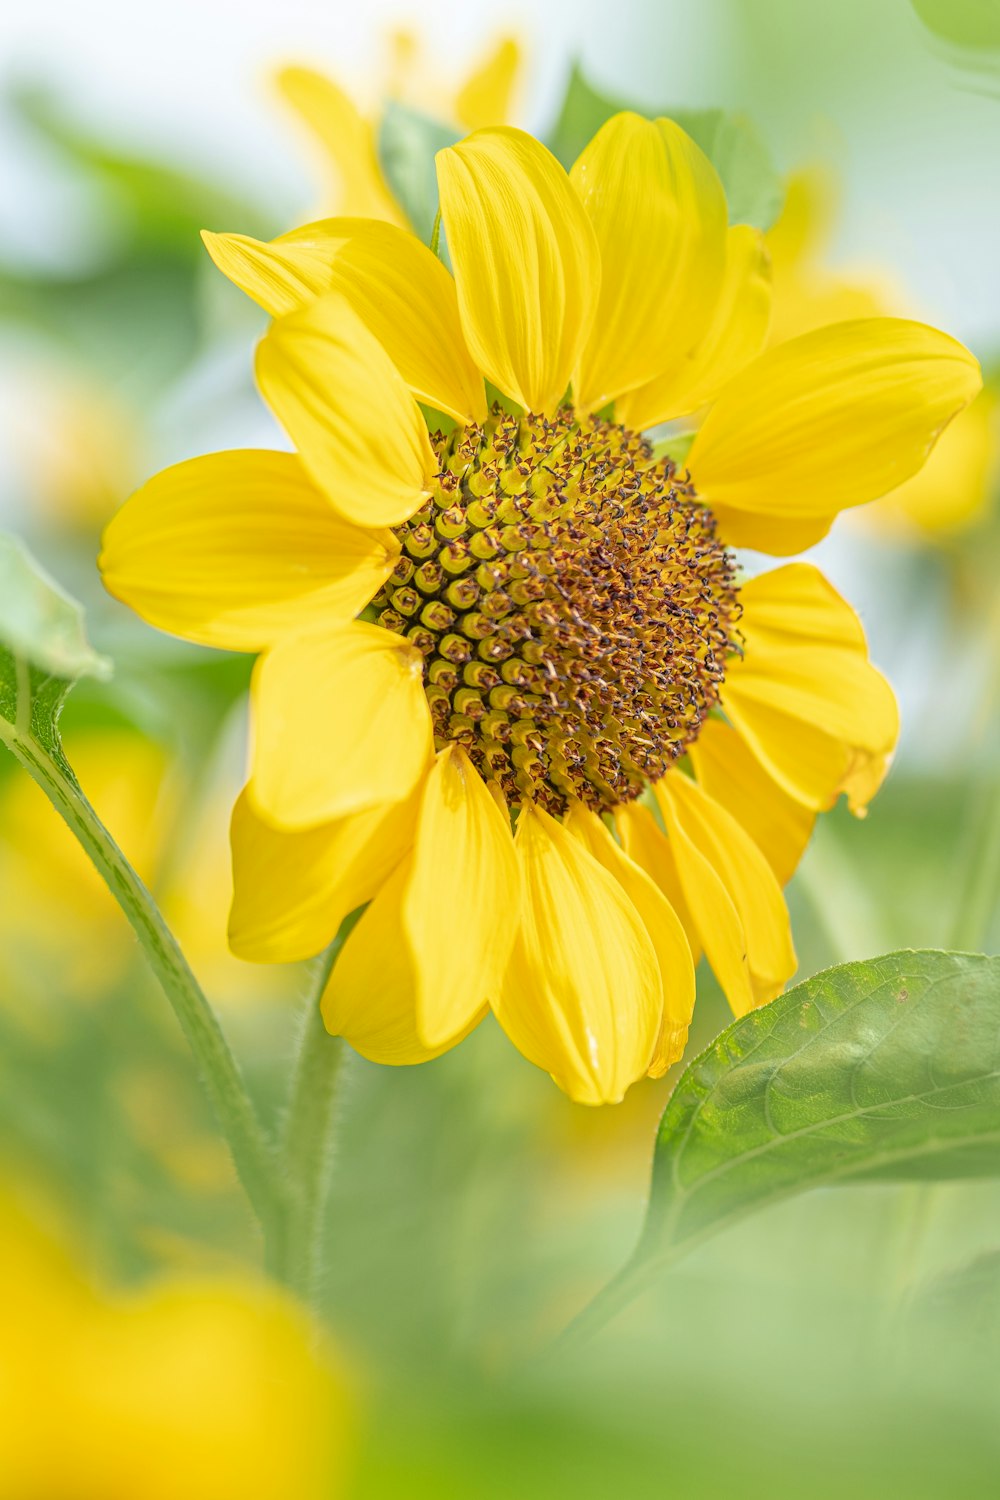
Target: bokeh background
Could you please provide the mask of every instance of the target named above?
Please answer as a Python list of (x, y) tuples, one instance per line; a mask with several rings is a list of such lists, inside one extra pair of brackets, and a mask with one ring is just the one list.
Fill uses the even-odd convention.
[[(545, 134), (556, 120), (574, 64), (598, 91), (648, 112), (717, 105), (748, 116), (814, 236), (806, 261), (774, 242), (818, 304), (859, 297), (942, 326), (970, 344), (992, 382), (1000, 362), (1000, 8), (984, 0), (847, 0), (825, 8), (786, 0), (420, 4), (181, 0), (159, 10), (118, 0), (34, 0), (0, 17), (0, 517), (88, 607), (90, 636), (117, 666), (112, 684), (79, 687), (64, 717), (67, 751), (89, 796), (162, 902), (271, 1119), (279, 1109), (306, 975), (240, 964), (225, 952), (229, 808), (241, 781), (249, 662), (158, 637), (102, 595), (94, 564), (101, 527), (132, 488), (164, 464), (223, 446), (284, 444), (252, 388), (250, 351), (264, 318), (214, 271), (197, 238), (200, 227), (270, 236), (333, 207), (321, 163), (272, 85), (277, 65), (299, 61), (327, 71), (374, 117), (408, 56), (411, 85), (431, 114), (499, 37), (515, 36), (523, 52), (515, 118)], [(383, 1070), (351, 1058), (329, 1214), (331, 1261), (323, 1299), (346, 1371), (330, 1402), (355, 1413), (352, 1493), (366, 1496), (719, 1495), (994, 1495), (1000, 1456), (1000, 1192), (992, 1185), (842, 1188), (772, 1207), (701, 1248), (572, 1360), (545, 1355), (545, 1344), (627, 1256), (641, 1222), (655, 1125), (674, 1078), (635, 1087), (622, 1107), (591, 1113), (570, 1104), (487, 1024), (456, 1052), (418, 1070)], [(35, 787), (5, 758), (0, 765), (0, 1172), (9, 1192), (44, 1206), (81, 1275), (108, 1288), (142, 1287), (164, 1274), (252, 1275), (260, 1250), (183, 1045), (121, 916)], [(973, 439), (949, 458), (918, 513), (891, 504), (844, 522), (815, 554), (865, 619), (875, 658), (899, 691), (905, 728), (896, 767), (863, 824), (839, 809), (823, 822), (789, 893), (803, 978), (832, 963), (912, 945), (996, 950), (1000, 934), (1000, 635), (996, 401), (988, 386)], [(690, 1057), (726, 1024), (725, 1006), (703, 972)]]

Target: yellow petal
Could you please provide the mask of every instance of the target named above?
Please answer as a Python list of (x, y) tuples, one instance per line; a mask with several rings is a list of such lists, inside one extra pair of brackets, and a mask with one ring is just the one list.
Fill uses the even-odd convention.
[(248, 795), (257, 814), (280, 829), (308, 828), (385, 803), (404, 801), (428, 767), (432, 742), (430, 716), (422, 682), (423, 658), (406, 640), (376, 625), (357, 622), (341, 628), (316, 631), (283, 640), (256, 663), (251, 690), (253, 753)]
[(306, 127), (320, 151), (322, 163), (330, 180), (330, 197), (340, 213), (404, 223), (404, 216), (385, 183), (378, 161), (374, 130), (345, 93), (329, 78), (309, 68), (289, 65), (278, 72), (275, 80), (280, 93)]
[(531, 412), (552, 412), (562, 399), (593, 320), (600, 282), (600, 258), (589, 220), (562, 167), (542, 144), (523, 132), (505, 127), (478, 131), (458, 145), (438, 153), (437, 164), (441, 204), (467, 344), (480, 369), (503, 392)]
[(575, 802), (565, 816), (564, 825), (618, 882), (636, 909), (646, 929), (658, 960), (663, 988), (663, 1009), (656, 1045), (647, 1072), (654, 1077), (660, 1077), (683, 1055), (695, 1001), (695, 976), (691, 951), (680, 919), (654, 881), (618, 845), (600, 818)]
[(421, 506), (438, 467), (419, 408), (385, 350), (342, 296), (333, 293), (276, 321), (257, 349), (256, 371), (260, 390), (294, 442), (307, 469), (339, 514), (360, 525), (389, 526), (402, 522)]
[(634, 802), (615, 808), (614, 818), (616, 829), (628, 857), (649, 876), (664, 895), (680, 921), (695, 965), (701, 956), (701, 945), (697, 927), (686, 903), (672, 847), (659, 826), (651, 809), (640, 802)]
[(679, 126), (665, 118), (651, 122), (627, 111), (607, 120), (576, 162), (570, 176), (593, 225), (601, 255), (600, 299), (591, 332), (574, 373), (574, 403), (585, 410), (597, 410), (626, 391), (686, 365), (690, 352), (706, 333), (721, 286), (726, 248), (727, 211), (724, 190), (711, 162)]
[(767, 771), (735, 729), (718, 719), (709, 719), (702, 727), (697, 739), (689, 748), (689, 755), (698, 783), (741, 824), (767, 859), (780, 884), (785, 885), (790, 880), (809, 841), (815, 819), (815, 812), (790, 796)]
[(392, 225), (371, 220), (340, 218), (308, 225), (265, 243), (243, 235), (202, 233), (210, 255), (225, 275), (276, 318), (293, 312), (332, 292), (339, 292), (383, 347), (415, 398), (464, 422), (481, 421), (486, 413), (483, 381), (464, 345), (453, 278), (438, 258), (412, 234)]
[(616, 418), (636, 431), (698, 410), (760, 352), (767, 335), (772, 295), (770, 261), (761, 232), (742, 224), (728, 229), (724, 274), (715, 305), (703, 335), (680, 364), (675, 364), (656, 379), (623, 395), (616, 404)]
[(745, 642), (744, 656), (728, 662), (721, 700), (726, 715), (773, 778), (793, 797), (816, 811), (829, 806), (844, 791), (853, 810), (861, 811), (883, 777), (898, 736), (898, 709), (890, 686), (869, 661), (863, 627), (852, 609), (812, 565), (797, 562), (749, 580), (740, 590), (743, 613), (740, 626)]
[(797, 517), (782, 518), (775, 515), (739, 510), (713, 503), (712, 513), (717, 523), (719, 536), (727, 546), (753, 549), (769, 555), (782, 557), (795, 555), (807, 550), (825, 537), (836, 519), (835, 515), (805, 518)]
[(417, 1029), (423, 1041), (436, 1047), (463, 1030), (488, 1001), (497, 996), (516, 930), (520, 904), (519, 875), (509, 817), (502, 812), (462, 748), (452, 744), (439, 754), (425, 786), (419, 814), (411, 874), (403, 898), (403, 932), (411, 950), (416, 976)]
[(412, 869), (412, 857), (405, 859), (364, 912), (341, 952), (321, 1002), (324, 1023), (331, 1034), (343, 1036), (360, 1055), (381, 1064), (400, 1065), (419, 1063), (439, 1055), (466, 1037), (486, 1012), (482, 1007), (469, 1019), (463, 1029), (441, 1044), (431, 1046), (422, 1040), (417, 1028), (416, 1003), (417, 974), (408, 944), (401, 940), (402, 904)]
[(173, 466), (154, 477), (126, 502), (106, 529), (99, 563), (107, 589), (156, 627), (206, 645), (241, 651), (259, 651), (288, 633), (322, 620), (350, 620), (372, 598), (390, 573), (400, 547), (391, 532), (360, 527), (339, 518), (293, 454), (244, 450), (207, 455)]
[(388, 804), (301, 831), (278, 830), (259, 818), (245, 792), (237, 799), (232, 820), (234, 895), (229, 927), (229, 943), (237, 957), (263, 963), (298, 961), (318, 953), (331, 942), (346, 915), (373, 898), (413, 845), (418, 793), (403, 802)]
[(620, 884), (551, 816), (530, 804), (523, 805), (518, 820), (516, 846), (522, 873), (522, 919), (501, 993), (494, 1007), (498, 1020), (523, 1055), (543, 1069), (578, 1103), (596, 1104), (620, 1101), (628, 1087), (646, 1072), (657, 1040), (663, 1001), (659, 964), (644, 923)]
[(482, 64), (473, 71), (457, 94), (455, 102), (455, 116), (459, 123), (471, 131), (485, 127), (505, 124), (511, 116), (512, 98), (521, 67), (521, 50), (514, 38), (501, 39)]
[(948, 426), (922, 470), (865, 513), (865, 519), (875, 530), (897, 536), (940, 538), (955, 535), (975, 525), (988, 510), (994, 490), (1000, 446), (997, 429), (997, 396), (988, 388)]
[(935, 329), (902, 319), (875, 318), (837, 324), (796, 338), (761, 355), (723, 389), (694, 442), (688, 461), (698, 492), (710, 504), (788, 518), (818, 518), (875, 499), (918, 471), (947, 423), (976, 395), (982, 383), (978, 363), (962, 345)]
[(792, 943), (789, 920), (781, 889), (766, 859), (740, 824), (696, 783), (679, 771), (670, 771), (653, 788), (674, 850), (682, 886), (706, 953), (735, 1015), (774, 999), (794, 972), (797, 962)]

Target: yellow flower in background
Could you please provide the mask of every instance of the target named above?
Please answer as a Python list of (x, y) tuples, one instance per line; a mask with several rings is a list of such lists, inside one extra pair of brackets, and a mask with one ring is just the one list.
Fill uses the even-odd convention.
[[(59, 1030), (59, 1020), (52, 1003), (60, 1005), (67, 999), (96, 1000), (123, 979), (134, 954), (134, 940), (123, 914), (92, 863), (37, 785), (27, 777), (12, 775), (0, 781), (0, 971), (5, 1006), (34, 1028)], [(164, 786), (167, 764), (163, 750), (134, 733), (119, 729), (88, 731), (67, 736), (67, 749), (81, 779), (143, 880), (153, 884), (158, 854), (169, 822)]]
[[(874, 272), (846, 274), (832, 271), (823, 263), (836, 217), (836, 187), (830, 176), (816, 169), (796, 174), (789, 183), (782, 215), (766, 237), (773, 264), (774, 293), (770, 342), (777, 343), (834, 322), (904, 310), (904, 298), (885, 276)], [(1000, 437), (997, 393), (988, 387), (948, 426), (926, 464), (917, 473), (862, 514), (867, 527), (893, 537), (943, 541), (977, 523), (988, 510), (997, 480)]]
[(67, 530), (96, 533), (132, 489), (143, 470), (140, 461), (141, 436), (138, 420), (121, 398), (107, 386), (102, 387), (93, 374), (72, 370), (51, 359), (21, 368), (16, 389), (5, 394), (6, 451), (36, 513), (32, 521), (58, 527), (64, 536)]
[[(215, 262), (275, 318), (256, 356), (259, 386), (299, 452), (222, 452), (165, 470), (129, 501), (107, 530), (102, 565), (107, 586), (152, 623), (206, 644), (255, 652), (251, 778), (234, 811), (234, 949), (273, 962), (316, 954), (365, 902), (322, 999), (327, 1027), (379, 1062), (414, 1063), (456, 1044), (490, 1007), (518, 1048), (581, 1103), (617, 1101), (638, 1077), (661, 1074), (682, 1051), (694, 998), (693, 962), (704, 951), (737, 1014), (776, 996), (796, 967), (782, 887), (797, 863), (816, 815), (843, 794), (861, 811), (881, 783), (898, 734), (895, 698), (869, 659), (861, 622), (813, 566), (795, 562), (740, 584), (731, 546), (789, 556), (824, 535), (839, 511), (874, 499), (919, 470), (944, 426), (980, 389), (977, 361), (946, 334), (902, 319), (861, 319), (820, 330), (763, 353), (770, 298), (767, 255), (755, 230), (728, 226), (724, 191), (710, 162), (675, 123), (620, 114), (603, 127), (568, 175), (539, 142), (514, 128), (483, 129), (437, 157), (441, 208), (455, 278), (422, 243), (389, 224), (330, 219), (265, 244), (237, 235), (206, 236)], [(682, 475), (641, 433), (709, 405)]]
[[(206, 990), (221, 1003), (288, 996), (289, 989), (231, 955), (223, 937), (232, 889), (226, 808), (232, 794), (231, 782), (207, 787), (204, 797), (194, 796), (193, 817), (178, 819), (180, 803), (192, 800), (164, 749), (127, 727), (77, 729), (66, 736), (66, 751), (98, 811), (146, 884), (156, 890), (168, 919)], [(60, 1033), (60, 1009), (67, 1000), (95, 1001), (124, 981), (137, 955), (134, 937), (120, 908), (72, 834), (33, 781), (20, 775), (0, 778), (0, 981), (5, 1009), (43, 1037)]]
[(0, 1500), (234, 1500), (328, 1500), (341, 1492), (353, 1403), (342, 1374), (315, 1347), (315, 1330), (287, 1294), (257, 1279), (171, 1278), (129, 1293), (114, 1294), (92, 1287), (56, 1243), (4, 1196), (0, 1201), (5, 1229), (0, 1244), (3, 1338), (0, 1342)]
[[(327, 182), (328, 207), (339, 214), (375, 218), (406, 226), (406, 218), (384, 178), (377, 156), (377, 121), (362, 111), (352, 97), (332, 78), (307, 66), (286, 66), (275, 75), (279, 92), (306, 130), (319, 155)], [(393, 35), (389, 71), (380, 97), (400, 100), (441, 121), (466, 130), (508, 123), (521, 65), (520, 48), (510, 37), (500, 41), (457, 88), (438, 77), (425, 61), (418, 40), (404, 31)]]

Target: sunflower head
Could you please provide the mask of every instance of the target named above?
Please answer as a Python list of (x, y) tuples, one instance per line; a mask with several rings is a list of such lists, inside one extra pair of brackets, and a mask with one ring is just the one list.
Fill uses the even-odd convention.
[(402, 550), (391, 577), (373, 603), (378, 622), (407, 637), (425, 657), (425, 680), (437, 747), (460, 743), (484, 778), (496, 782), (512, 805), (529, 798), (560, 814), (574, 797), (600, 811), (634, 798), (682, 753), (717, 700), (738, 614), (733, 562), (716, 535), (713, 521), (667, 458), (654, 463), (649, 442), (620, 426), (564, 408), (552, 416), (511, 417), (496, 408), (485, 422), (432, 438), (441, 466), (430, 498), (397, 532)]
[[(857, 811), (873, 796), (893, 754), (899, 719), (890, 686), (871, 664), (861, 623), (813, 565), (794, 562), (736, 584), (731, 547), (791, 557), (826, 534), (837, 511), (875, 499), (919, 470), (940, 433), (980, 387), (970, 353), (938, 331), (902, 319), (854, 319), (765, 350), (770, 299), (769, 259), (756, 230), (730, 223), (715, 168), (675, 123), (622, 114), (607, 123), (567, 174), (541, 144), (518, 130), (483, 129), (437, 156), (442, 228), (451, 267), (404, 229), (354, 218), (314, 223), (266, 245), (233, 234), (206, 237), (216, 263), (275, 318), (257, 353), (257, 383), (297, 451), (199, 459), (151, 482), (108, 532), (104, 565), (110, 587), (153, 619), (209, 643), (263, 651), (252, 682), (253, 750), (250, 780), (234, 814), (234, 946), (245, 958), (307, 958), (327, 945), (346, 915), (364, 905), (322, 999), (326, 1025), (376, 1061), (414, 1063), (456, 1044), (490, 1007), (517, 1047), (583, 1103), (617, 1101), (640, 1075), (660, 1075), (682, 1052), (703, 952), (737, 1014), (776, 996), (797, 966), (782, 890), (820, 813), (843, 793)], [(655, 429), (686, 417), (697, 429), (682, 472), (656, 454)]]

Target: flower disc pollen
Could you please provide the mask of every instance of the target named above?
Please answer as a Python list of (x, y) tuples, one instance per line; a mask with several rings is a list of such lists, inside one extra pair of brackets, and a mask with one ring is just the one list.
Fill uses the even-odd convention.
[(718, 698), (739, 612), (732, 559), (716, 536), (714, 521), (667, 459), (654, 462), (648, 442), (625, 428), (571, 413), (516, 418), (495, 409), (485, 423), (431, 438), (441, 463), (433, 497), (396, 532), (403, 547), (397, 566), (373, 605), (378, 622), (407, 637), (422, 653), (437, 746), (460, 742), (484, 777), (497, 782), (512, 805), (531, 799), (557, 814), (575, 797), (598, 811), (632, 799), (683, 753)]

